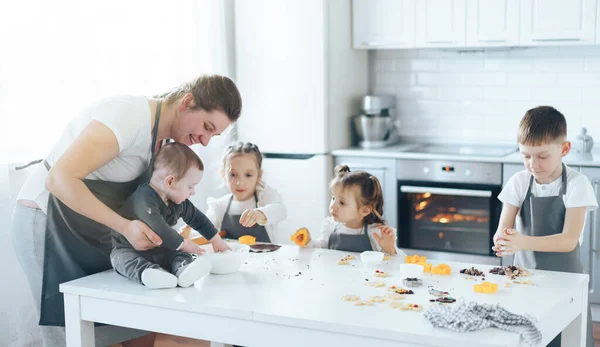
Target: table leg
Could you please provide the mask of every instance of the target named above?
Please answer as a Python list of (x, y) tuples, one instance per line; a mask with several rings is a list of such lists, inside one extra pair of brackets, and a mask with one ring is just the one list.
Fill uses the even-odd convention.
[(580, 315), (565, 328), (562, 333), (561, 346), (579, 346), (584, 347), (586, 346), (587, 334), (588, 306), (588, 289), (587, 285), (582, 288), (582, 297), (580, 311)]
[(95, 347), (94, 325), (93, 322), (81, 320), (81, 315), (80, 298), (78, 295), (70, 294), (64, 294), (65, 312), (66, 334), (66, 343), (67, 347)]

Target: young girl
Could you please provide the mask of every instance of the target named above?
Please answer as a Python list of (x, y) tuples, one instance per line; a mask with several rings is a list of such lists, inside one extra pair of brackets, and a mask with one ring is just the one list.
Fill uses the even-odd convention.
[(330, 184), (331, 199), (330, 206), (330, 216), (325, 219), (320, 236), (315, 240), (311, 240), (306, 247), (328, 248), (353, 252), (374, 251), (380, 251), (392, 255), (403, 253), (396, 248), (396, 233), (395, 229), (387, 225), (382, 217), (384, 203), (381, 186), (377, 178), (364, 171), (351, 172), (348, 166), (340, 165), (335, 168), (335, 174)]
[(247, 142), (239, 142), (228, 147), (224, 154), (221, 174), (230, 193), (218, 199), (208, 198), (207, 202), (208, 206), (207, 216), (219, 230), (223, 230), (227, 233), (225, 238), (236, 239), (245, 235), (250, 235), (256, 237), (256, 241), (263, 242), (272, 242), (277, 231), (277, 224), (285, 219), (287, 215), (287, 211), (277, 191), (267, 186), (261, 181), (262, 171), (262, 155), (257, 145)]

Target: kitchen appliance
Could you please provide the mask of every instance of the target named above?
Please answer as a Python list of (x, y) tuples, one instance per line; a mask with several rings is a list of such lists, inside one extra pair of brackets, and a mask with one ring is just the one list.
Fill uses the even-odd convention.
[(278, 191), (287, 209), (287, 218), (278, 224), (272, 243), (291, 244), (290, 237), (298, 228), (305, 227), (317, 238), (324, 219), (327, 215), (330, 198), (329, 182), (333, 174), (333, 161), (330, 151), (351, 146), (350, 115), (360, 113), (360, 97), (368, 92), (368, 52), (351, 49), (351, 1), (282, 1), (264, 0), (234, 1), (235, 31), (235, 79), (244, 101), (241, 118), (236, 122), (237, 139), (256, 143), (264, 155), (263, 168), (263, 181)]
[(398, 131), (399, 123), (394, 111), (395, 106), (395, 99), (393, 95), (368, 95), (363, 97), (362, 104), (363, 113), (353, 117), (352, 123), (353, 129), (359, 140), (359, 146), (366, 148), (379, 148), (388, 146), (399, 141)]
[(577, 136), (577, 140), (576, 142), (577, 146), (577, 150), (578, 152), (587, 153), (591, 152), (592, 149), (594, 144), (593, 138), (589, 135), (587, 133), (587, 127), (586, 129), (585, 127), (581, 129), (581, 133)]
[(397, 160), (398, 220), (403, 222), (398, 224), (398, 248), (434, 259), (497, 265), (501, 265), (501, 258), (496, 257), (492, 252), (493, 236), (497, 228), (502, 205), (497, 198), (501, 190), (502, 178), (502, 168), (500, 163), (490, 163), (442, 160)]

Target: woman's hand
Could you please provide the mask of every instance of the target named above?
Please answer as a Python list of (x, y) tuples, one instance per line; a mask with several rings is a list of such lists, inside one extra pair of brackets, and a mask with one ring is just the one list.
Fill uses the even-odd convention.
[(257, 209), (246, 209), (241, 216), (239, 221), (242, 226), (247, 227), (251, 227), (258, 223), (265, 225), (267, 221), (265, 214), (261, 211)]
[(213, 247), (214, 252), (221, 252), (232, 249), (224, 242), (219, 234), (216, 234), (214, 237), (209, 240), (209, 242)]
[(205, 251), (205, 250), (197, 244), (192, 241), (189, 239), (185, 239), (182, 246), (179, 250), (183, 252), (191, 253), (201, 255), (206, 252)]
[(377, 227), (380, 231), (381, 236), (376, 233), (373, 234), (375, 238), (385, 253), (390, 254), (396, 254), (395, 241), (395, 233), (394, 228), (384, 224)]
[(132, 221), (128, 221), (124, 230), (122, 233), (135, 249), (139, 251), (144, 251), (160, 246), (162, 243), (162, 239), (155, 233), (143, 222), (138, 220), (134, 220)]

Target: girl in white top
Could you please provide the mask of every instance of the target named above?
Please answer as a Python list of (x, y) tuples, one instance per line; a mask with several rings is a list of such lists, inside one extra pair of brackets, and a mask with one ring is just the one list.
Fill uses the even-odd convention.
[(254, 236), (259, 242), (272, 242), (277, 232), (278, 223), (284, 220), (287, 216), (287, 210), (280, 196), (276, 190), (266, 185), (261, 181), (262, 171), (262, 155), (257, 145), (247, 142), (239, 142), (228, 147), (224, 154), (221, 174), (230, 193), (217, 199), (211, 198), (207, 200), (208, 207), (207, 216), (219, 230), (223, 230), (227, 233), (225, 238), (237, 239), (241, 236), (248, 235)]
[(347, 165), (340, 165), (335, 168), (335, 175), (330, 184), (331, 197), (330, 208), (330, 216), (325, 219), (321, 232), (317, 239), (308, 241), (307, 247), (313, 247), (335, 249), (354, 252), (373, 251), (380, 251), (392, 255), (405, 254), (396, 248), (396, 230), (385, 223), (382, 217), (384, 202), (380, 183), (377, 178), (364, 171), (357, 171), (351, 172)]

